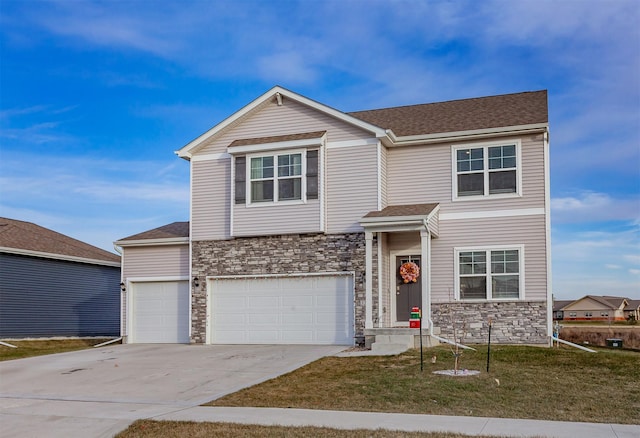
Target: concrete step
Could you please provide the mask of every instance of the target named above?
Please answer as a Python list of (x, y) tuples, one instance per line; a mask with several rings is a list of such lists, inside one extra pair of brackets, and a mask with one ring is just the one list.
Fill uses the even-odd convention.
[(394, 355), (402, 353), (410, 349), (410, 347), (405, 344), (385, 343), (376, 343), (371, 344), (371, 352), (377, 355)]
[(381, 335), (376, 335), (374, 344), (394, 344), (405, 345), (410, 348), (412, 348), (414, 344), (414, 336), (406, 334), (379, 334)]

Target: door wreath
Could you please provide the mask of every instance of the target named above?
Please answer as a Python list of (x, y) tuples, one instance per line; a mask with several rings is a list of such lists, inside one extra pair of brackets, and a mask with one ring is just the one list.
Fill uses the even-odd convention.
[(419, 277), (420, 273), (420, 268), (416, 263), (412, 262), (406, 262), (400, 266), (399, 273), (402, 278), (404, 283), (414, 282), (415, 283)]

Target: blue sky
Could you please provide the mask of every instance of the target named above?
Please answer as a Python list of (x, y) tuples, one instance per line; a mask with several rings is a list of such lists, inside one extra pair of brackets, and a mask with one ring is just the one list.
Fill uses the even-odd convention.
[(550, 90), (553, 280), (555, 297), (569, 299), (587, 294), (640, 296), (640, 2), (619, 0), (547, 1), (254, 1), (1, 1), (0, 11), (0, 216), (33, 222), (111, 251), (114, 240), (175, 221), (188, 220), (189, 165), (172, 153), (276, 84), (341, 110), (350, 111), (543, 89)]

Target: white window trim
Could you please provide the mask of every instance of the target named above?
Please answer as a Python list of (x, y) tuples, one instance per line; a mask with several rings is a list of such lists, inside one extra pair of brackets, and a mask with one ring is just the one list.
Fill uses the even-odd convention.
[[(455, 145), (451, 146), (452, 191), (452, 202), (484, 199), (494, 199), (520, 197), (522, 196), (522, 148), (520, 139), (506, 141), (504, 140), (500, 141), (463, 144)], [(488, 167), (488, 147), (510, 146), (508, 145), (515, 145), (516, 149), (516, 193), (494, 194), (489, 194), (489, 175), (490, 171)], [(457, 151), (461, 149), (473, 149), (476, 148), (484, 148), (483, 158), (484, 162), (483, 168), (484, 180), (484, 194), (480, 195), (458, 196), (458, 190)]]
[[(490, 301), (494, 302), (515, 301), (521, 301), (525, 300), (525, 257), (524, 253), (525, 245), (492, 245), (490, 246), (454, 247), (454, 278), (455, 286), (454, 297), (456, 301), (473, 302), (483, 302)], [(490, 289), (491, 284), (487, 284), (487, 293), (488, 297), (481, 299), (462, 299), (460, 293), (460, 264), (459, 257), (461, 252), (480, 251), (484, 251), (488, 253), (487, 262), (487, 271), (486, 276), (490, 278), (491, 274), (490, 263), (491, 263), (490, 252), (497, 250), (518, 250), (519, 260), (519, 297), (515, 298), (495, 298), (491, 297), (492, 292)]]
[[(278, 205), (284, 205), (307, 204), (306, 192), (307, 190), (306, 184), (307, 168), (306, 166), (307, 162), (306, 155), (307, 149), (295, 149), (293, 150), (274, 150), (250, 154), (246, 155), (245, 205), (248, 207), (260, 207)], [(290, 177), (278, 178), (278, 169), (277, 156), (282, 155), (291, 155), (293, 154), (301, 154), (301, 199), (289, 200), (278, 200), (278, 185), (277, 183), (279, 179), (293, 179)], [(251, 190), (251, 158), (268, 157), (270, 156), (274, 158), (273, 197), (273, 201), (268, 201), (256, 202), (252, 201)]]

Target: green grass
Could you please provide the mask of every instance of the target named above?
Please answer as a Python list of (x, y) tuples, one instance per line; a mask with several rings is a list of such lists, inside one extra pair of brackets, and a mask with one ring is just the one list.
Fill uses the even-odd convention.
[(179, 438), (185, 437), (196, 438), (209, 438), (214, 437), (223, 438), (242, 438), (255, 437), (278, 438), (311, 437), (318, 438), (462, 438), (469, 437), (466, 435), (446, 433), (404, 432), (381, 430), (344, 430), (314, 427), (292, 427), (248, 425), (225, 423), (205, 423), (166, 421), (139, 420), (135, 422), (126, 430), (118, 434), (115, 438), (146, 438), (150, 437)]
[(82, 339), (46, 340), (10, 341), (6, 342), (19, 348), (12, 348), (0, 344), (0, 361), (10, 360), (72, 351), (87, 349), (106, 341), (110, 338), (85, 338)]
[[(508, 346), (492, 347), (490, 373), (486, 372), (486, 345), (475, 352), (466, 350), (461, 360), (461, 367), (482, 371), (479, 376), (453, 377), (435, 375), (431, 371), (454, 368), (450, 348), (440, 347), (425, 351), (425, 369), (421, 373), (419, 351), (413, 350), (397, 356), (379, 357), (324, 358), (288, 374), (211, 402), (211, 406), (240, 406), (296, 408), (477, 416), (567, 421), (604, 422), (637, 424), (640, 417), (640, 354), (626, 351), (602, 350), (596, 354), (565, 348), (516, 347)], [(430, 357), (435, 354), (438, 358), (436, 364), (430, 364)]]

